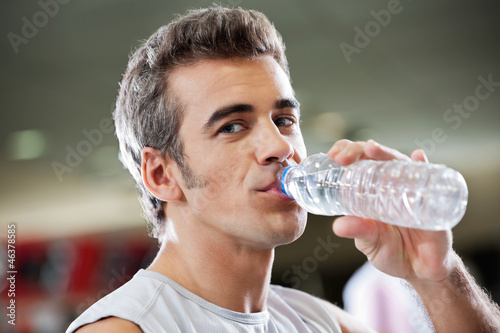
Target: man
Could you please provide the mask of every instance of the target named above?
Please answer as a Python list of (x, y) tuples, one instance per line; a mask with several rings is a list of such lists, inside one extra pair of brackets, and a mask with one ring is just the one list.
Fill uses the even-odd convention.
[[(303, 233), (306, 223), (306, 212), (276, 188), (276, 174), (281, 167), (298, 163), (307, 155), (299, 126), (300, 110), (291, 85), (281, 37), (265, 17), (258, 12), (216, 7), (191, 12), (159, 30), (132, 56), (122, 81), (115, 112), (116, 131), (120, 143), (121, 159), (135, 179), (142, 194), (143, 210), (161, 247), (156, 258), (148, 268), (137, 273), (132, 280), (94, 305), (72, 324), (67, 332), (338, 332), (357, 332), (370, 331), (336, 306), (301, 292), (269, 285), (275, 247), (292, 242)], [(425, 304), (437, 331), (456, 332), (491, 331), (500, 330), (498, 309), (474, 282), (451, 247), (451, 231), (434, 232), (399, 228), (376, 221), (347, 216), (336, 219), (333, 229), (338, 236), (353, 238), (358, 249), (365, 253), (374, 266), (389, 274), (406, 279), (417, 291)], [(359, 159), (411, 159), (401, 153), (373, 142), (353, 142), (342, 140), (334, 144), (328, 155), (340, 164), (347, 165)], [(424, 153), (418, 149), (410, 156), (413, 161), (426, 161)], [(444, 297), (448, 301), (445, 307), (431, 306)]]

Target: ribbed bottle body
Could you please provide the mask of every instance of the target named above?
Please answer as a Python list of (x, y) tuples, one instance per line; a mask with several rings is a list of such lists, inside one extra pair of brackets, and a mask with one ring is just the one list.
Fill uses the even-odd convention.
[(460, 221), (465, 212), (468, 193), (466, 184), (461, 174), (454, 170), (441, 165), (419, 162), (362, 160), (348, 166), (340, 166), (323, 154), (317, 154), (309, 157), (298, 166), (292, 167), (285, 171), (281, 180), (283, 191), (296, 200), (298, 204), (313, 214), (324, 215), (350, 215), (369, 218), (396, 225), (414, 228), (434, 230), (450, 229)]

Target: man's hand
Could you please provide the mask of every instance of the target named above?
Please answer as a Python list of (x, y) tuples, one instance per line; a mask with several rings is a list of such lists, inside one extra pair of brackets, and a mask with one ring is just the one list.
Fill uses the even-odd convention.
[[(452, 250), (452, 237), (450, 231), (428, 231), (395, 226), (369, 219), (350, 216), (337, 218), (332, 229), (340, 237), (354, 238), (356, 247), (365, 254), (374, 266), (387, 274), (409, 280), (418, 279), (437, 281), (444, 279), (451, 271), (450, 261)], [(425, 154), (422, 150), (416, 150), (411, 154), (411, 158), (393, 149), (381, 145), (371, 140), (364, 142), (354, 142), (347, 140), (339, 140), (334, 145), (327, 155), (341, 165), (348, 165), (360, 159), (386, 160), (427, 161)]]
[[(414, 287), (422, 300), (432, 320), (437, 332), (500, 332), (500, 309), (476, 283), (463, 264), (460, 258), (452, 249), (452, 231), (428, 231), (395, 226), (369, 219), (350, 216), (337, 218), (332, 228), (339, 237), (354, 238), (356, 247), (365, 254), (374, 266), (387, 274), (405, 279)], [(334, 145), (327, 155), (341, 165), (348, 165), (360, 159), (387, 160), (397, 159), (428, 162), (423, 150), (414, 150), (410, 157), (370, 140), (366, 142), (352, 142), (348, 140), (339, 140)]]

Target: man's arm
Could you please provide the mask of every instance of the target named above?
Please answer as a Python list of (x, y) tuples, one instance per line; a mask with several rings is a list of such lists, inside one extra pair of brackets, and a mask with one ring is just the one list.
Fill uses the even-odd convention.
[[(336, 218), (333, 229), (338, 236), (354, 239), (356, 248), (365, 254), (374, 267), (387, 274), (407, 280), (418, 293), (432, 320), (437, 332), (500, 332), (500, 312), (497, 305), (485, 294), (468, 273), (461, 260), (452, 248), (452, 235), (450, 230), (440, 231), (421, 230), (399, 227), (368, 219), (351, 216)], [(346, 140), (336, 142), (327, 155), (341, 165), (348, 165), (360, 159), (389, 160), (393, 159), (410, 160), (410, 158), (397, 151), (371, 141), (365, 142), (353, 142)], [(426, 162), (427, 158), (422, 150), (415, 150), (411, 156), (411, 160)]]
[(437, 332), (459, 332), (463, 331), (472, 332), (500, 332), (500, 309), (498, 305), (494, 303), (485, 291), (477, 285), (473, 278), (468, 272), (462, 261), (457, 254), (453, 253), (450, 274), (443, 280), (436, 282), (413, 280), (408, 281), (418, 293), (421, 299), (424, 304)]
[(83, 326), (74, 333), (143, 333), (143, 331), (135, 324), (127, 320), (115, 317), (109, 317), (90, 324)]

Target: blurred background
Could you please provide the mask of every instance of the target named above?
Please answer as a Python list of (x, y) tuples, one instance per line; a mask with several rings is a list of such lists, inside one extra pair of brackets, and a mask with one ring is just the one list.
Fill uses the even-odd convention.
[[(157, 248), (156, 242), (148, 237), (132, 179), (117, 160), (118, 148), (110, 118), (117, 89), (130, 52), (159, 27), (189, 9), (210, 6), (212, 1), (42, 0), (38, 1), (3, 1), (0, 5), (1, 60), (0, 183), (0, 309), (9, 305), (7, 241), (9, 230), (16, 230), (15, 292), (16, 326), (8, 325), (5, 314), (1, 313), (0, 332), (58, 332), (90, 305), (128, 280), (140, 268), (148, 265)], [(476, 279), (499, 301), (500, 297), (500, 134), (500, 89), (499, 4), (494, 1), (376, 1), (226, 0), (216, 4), (257, 9), (265, 13), (284, 36), (294, 89), (302, 106), (304, 136), (309, 153), (327, 151), (336, 139), (364, 140), (371, 138), (407, 153), (416, 148), (425, 148), (431, 161), (445, 164), (462, 172), (469, 186), (469, 205), (464, 219), (454, 230), (454, 246), (467, 263)], [(332, 218), (310, 216), (306, 233), (296, 243), (278, 248), (272, 282), (302, 289), (343, 306), (342, 290), (347, 280), (366, 261), (350, 241), (337, 238), (331, 232)], [(320, 246), (329, 256), (314, 257)]]

